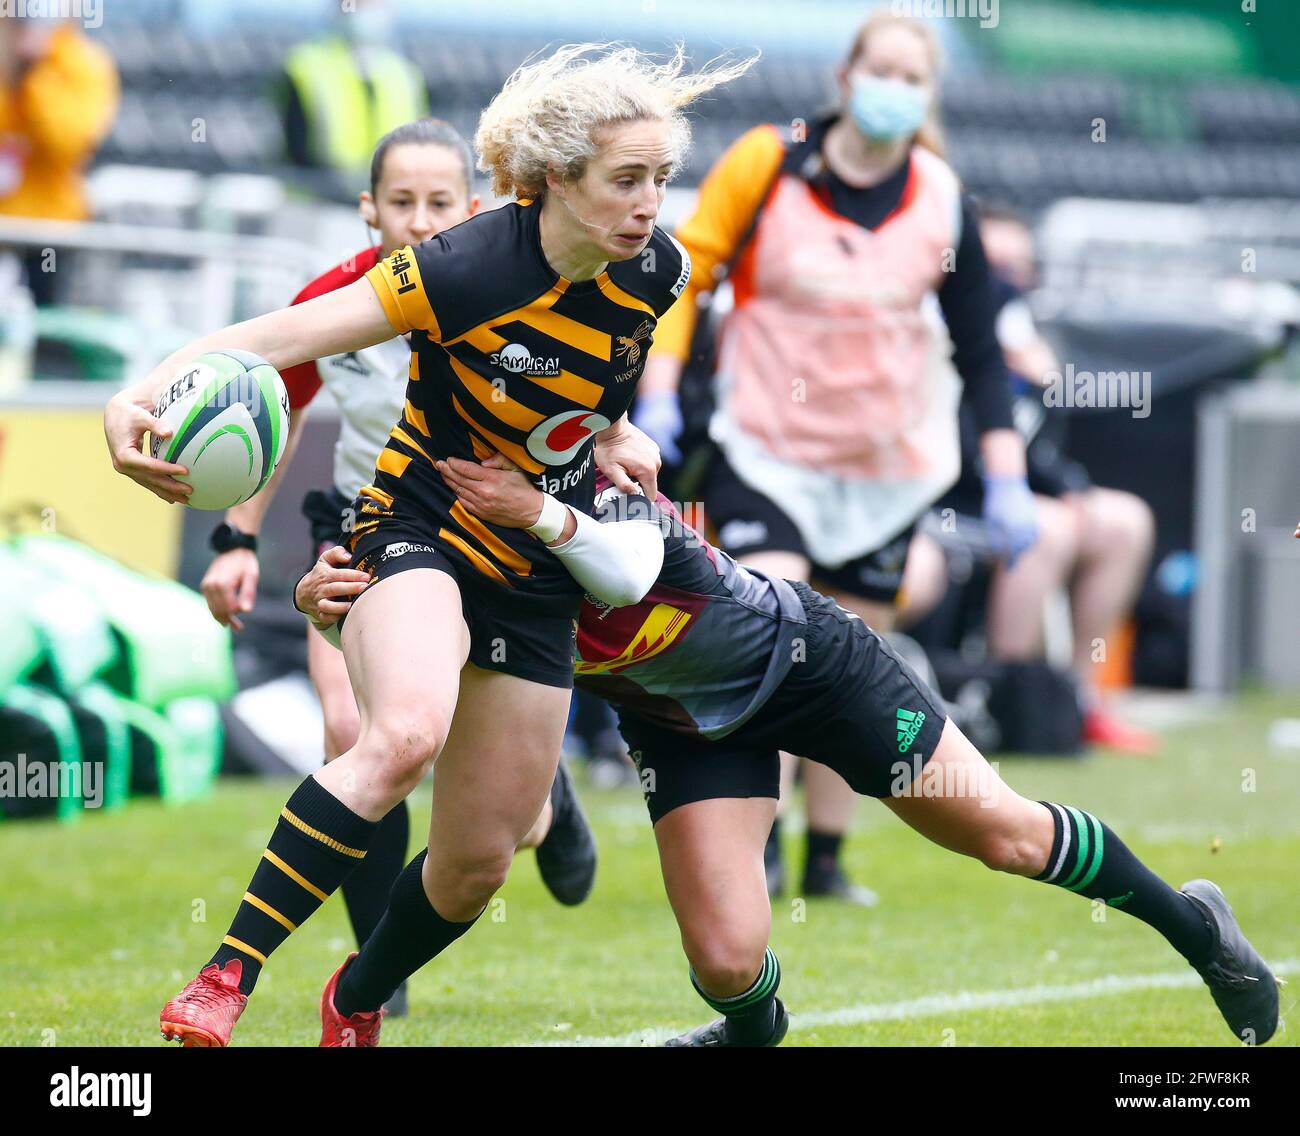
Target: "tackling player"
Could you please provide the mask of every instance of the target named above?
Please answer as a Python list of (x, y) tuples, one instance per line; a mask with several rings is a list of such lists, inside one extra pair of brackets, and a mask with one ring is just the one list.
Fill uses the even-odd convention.
[[(875, 796), (927, 839), (998, 870), (1055, 885), (1126, 912), (1155, 928), (1201, 974), (1233, 1035), (1254, 1045), (1266, 1042), (1276, 1030), (1279, 1000), (1276, 978), (1246, 938), (1218, 886), (1194, 879), (1177, 892), (1151, 872), (1103, 821), (1073, 806), (1027, 800), (1014, 792), (945, 715), (940, 703), (883, 639), (861, 620), (800, 581), (787, 581), (741, 566), (687, 526), (670, 502), (608, 488), (597, 497), (596, 519), (571, 508), (552, 550), (584, 589), (575, 666), (577, 683), (618, 707), (622, 729), (641, 772), (669, 899), (678, 920), (695, 990), (722, 1018), (668, 1043), (685, 1046), (777, 1045), (788, 1027), (778, 993), (780, 966), (768, 943), (771, 916), (761, 855), (779, 791), (779, 750), (800, 752), (834, 769), (860, 794)], [(466, 509), (497, 524), (527, 526), (553, 508), (552, 502), (496, 456), (484, 465), (452, 459), (438, 466)], [(329, 572), (315, 572), (299, 584), (299, 604), (309, 611)]]

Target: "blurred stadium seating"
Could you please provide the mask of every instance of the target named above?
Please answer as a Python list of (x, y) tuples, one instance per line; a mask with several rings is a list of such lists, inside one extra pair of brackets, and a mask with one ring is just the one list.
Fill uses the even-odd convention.
[[(1246, 50), (1237, 38), (1195, 33), (1196, 21), (1134, 13), (1131, 21), (1098, 18), (1084, 10), (1065, 23), (1051, 13), (1007, 12), (995, 35), (959, 28), (973, 43), (956, 57), (943, 102), (955, 163), (974, 192), (1034, 210), (1063, 195), (1184, 202), (1215, 194), (1246, 198), (1300, 195), (1300, 89), (1246, 70)], [(115, 16), (98, 33), (117, 61), (124, 81), (122, 112), (100, 159), (216, 172), (266, 171), (284, 162), (283, 130), (269, 89), (285, 51), (310, 30), (249, 11), (218, 29), (203, 30)], [(719, 94), (700, 115), (694, 151), (681, 183), (694, 185), (732, 138), (758, 121), (786, 122), (813, 114), (833, 93), (830, 70), (862, 4), (821, 4), (837, 12), (814, 49), (806, 34), (764, 36), (733, 28), (727, 42), (742, 52), (750, 35), (766, 56), (760, 68)], [(406, 5), (397, 10), (412, 33), (403, 40), (427, 79), (434, 111), (471, 134), (480, 110), (523, 57), (562, 38), (561, 29), (529, 35), (502, 29), (489, 5), (448, 31)], [(575, 36), (635, 38), (626, 28), (615, 31), (591, 17), (572, 26)], [(697, 50), (699, 15), (673, 25), (660, 5), (660, 26), (679, 27), (679, 36)], [(208, 120), (210, 145), (196, 146), (191, 136), (194, 116)], [(1094, 119), (1105, 122), (1105, 145), (1090, 139)], [(1089, 30), (1078, 42), (1069, 38), (1081, 20)], [(1129, 41), (1141, 44), (1141, 54), (1116, 51)], [(1241, 73), (1225, 79), (1229, 64)]]
[[(1167, 429), (1143, 435), (1144, 462), (1115, 442), (1117, 422), (1081, 419), (1072, 439), (1099, 481), (1140, 491), (1157, 510), (1162, 538), (1143, 602), (1158, 627), (1179, 626), (1173, 645), (1162, 639), (1148, 680), (1185, 682), (1190, 657), (1191, 587), (1175, 569), (1195, 552), (1196, 413), (1203, 397), (1266, 372), (1297, 385), (1292, 333), (1300, 315), (1300, 33), (1279, 37), (1221, 17), (1209, 0), (1188, 0), (1176, 14), (1160, 3), (1004, 3), (993, 29), (967, 18), (936, 21), (949, 59), (942, 108), (952, 164), (980, 200), (1020, 210), (1035, 227), (1042, 263), (1034, 313), (1063, 358), (1084, 369), (1117, 356), (1153, 369)], [(58, 303), (35, 314), (35, 381), (19, 392), (5, 379), (0, 431), (36, 406), (89, 406), (104, 395), (67, 394), (58, 378), (117, 383), (191, 334), (284, 304), (307, 278), (359, 247), (366, 235), (351, 205), (319, 196), (328, 187), (288, 163), (277, 81), (288, 49), (324, 30), (337, 6), (313, 0), (212, 5), (171, 0), (117, 0), (88, 34), (109, 50), (121, 74), (121, 109), (89, 177), (95, 220), (82, 227), (0, 219), (0, 247), (57, 248), (73, 269), (57, 274)], [(693, 112), (695, 147), (664, 208), (667, 225), (683, 216), (704, 173), (738, 135), (758, 122), (797, 123), (832, 105), (835, 67), (867, 4), (832, 0), (796, 5), (733, 0), (706, 5), (670, 0), (604, 4), (551, 1), (532, 8), (481, 0), (455, 10), (412, 2), (393, 4), (403, 48), (425, 76), (432, 110), (471, 137), (480, 111), (522, 59), (557, 42), (616, 38), (657, 50), (682, 40), (697, 61), (719, 52), (763, 51), (760, 66)], [(197, 513), (167, 524), (143, 507), (108, 528), (108, 497), (78, 503), (69, 493), (58, 504), (93, 542), (195, 586), (206, 564), (209, 517)], [(274, 507), (264, 547), (263, 595), (273, 602), (289, 590), (307, 535), (296, 505), (302, 489), (320, 479), (336, 422), (332, 407), (320, 407), (291, 485)], [(263, 603), (235, 659), (242, 687), (275, 678), (302, 653), (300, 626), (287, 604)], [(0, 468), (0, 507), (47, 496), (32, 488), (54, 475), (12, 462)], [(1195, 673), (1207, 685), (1225, 685), (1254, 670), (1249, 635), (1225, 669)], [(1267, 671), (1274, 677), (1300, 673), (1300, 665), (1270, 640)], [(1214, 601), (1219, 622), (1250, 599), (1238, 591)], [(1236, 581), (1246, 569), (1235, 561), (1220, 570)]]

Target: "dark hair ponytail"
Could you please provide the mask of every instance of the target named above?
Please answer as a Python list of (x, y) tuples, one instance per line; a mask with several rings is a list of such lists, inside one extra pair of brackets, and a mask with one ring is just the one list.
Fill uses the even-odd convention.
[(372, 195), (376, 193), (378, 184), (382, 177), (385, 159), (390, 146), (406, 144), (439, 145), (445, 147), (456, 153), (463, 167), (467, 201), (473, 197), (473, 154), (469, 144), (459, 132), (445, 120), (427, 117), (402, 124), (390, 131), (381, 138), (373, 153), (370, 170), (370, 187)]

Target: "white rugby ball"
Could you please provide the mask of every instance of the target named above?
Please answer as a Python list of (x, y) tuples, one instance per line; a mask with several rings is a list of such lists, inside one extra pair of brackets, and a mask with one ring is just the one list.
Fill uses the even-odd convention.
[(223, 510), (248, 500), (265, 486), (284, 454), (290, 421), (287, 391), (277, 370), (258, 356), (241, 350), (221, 350), (204, 353), (178, 374), (159, 399), (154, 415), (174, 431), (170, 438), (152, 437), (151, 456), (188, 467), (189, 475), (177, 478), (194, 487), (186, 505), (200, 510)]

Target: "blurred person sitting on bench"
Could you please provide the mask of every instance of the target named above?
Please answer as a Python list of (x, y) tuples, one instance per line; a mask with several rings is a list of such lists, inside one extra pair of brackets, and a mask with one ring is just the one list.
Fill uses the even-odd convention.
[[(1128, 753), (1149, 754), (1159, 749), (1158, 737), (1117, 719), (1103, 704), (1096, 679), (1095, 645), (1115, 630), (1131, 610), (1148, 567), (1154, 541), (1154, 522), (1150, 506), (1132, 493), (1093, 486), (1085, 469), (1059, 449), (1061, 420), (1049, 417), (1040, 390), (1060, 368), (1054, 352), (1037, 330), (1024, 295), (1037, 282), (1033, 236), (1018, 215), (986, 209), (981, 221), (981, 233), (1000, 302), (997, 331), (1009, 369), (1019, 379), (1015, 413), (1018, 428), (1026, 435), (1030, 485), (1035, 494), (1040, 538), (1010, 568), (1000, 562), (994, 570), (988, 596), (987, 634), (990, 655), (1008, 662), (1035, 661), (1045, 655), (1043, 604), (1055, 590), (1068, 589), (1073, 641), (1072, 667), (1083, 705), (1083, 741)], [(908, 627), (939, 603), (947, 583), (944, 552), (932, 537), (922, 533), (913, 546), (908, 575), (908, 602), (899, 622)], [(963, 469), (959, 481), (936, 506), (978, 525), (980, 482), (974, 424), (963, 411)]]

